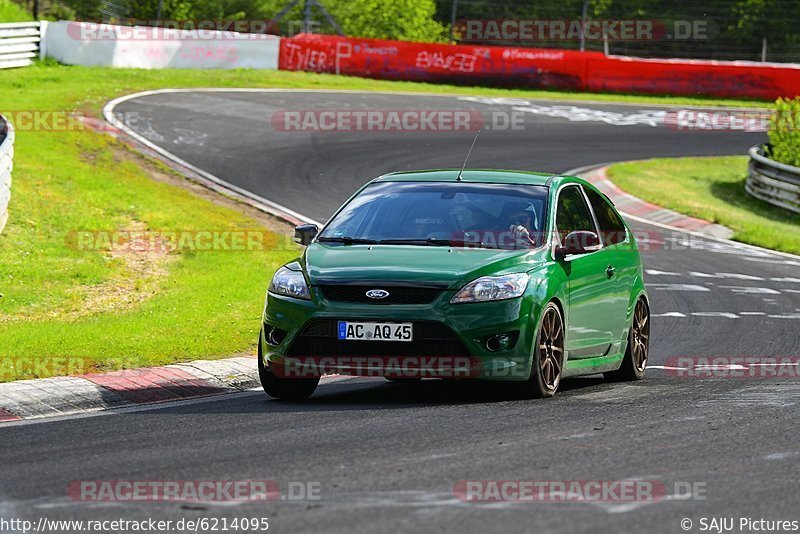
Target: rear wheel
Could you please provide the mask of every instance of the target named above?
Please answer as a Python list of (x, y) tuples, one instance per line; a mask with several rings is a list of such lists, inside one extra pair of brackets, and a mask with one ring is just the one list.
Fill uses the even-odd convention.
[(644, 377), (649, 355), (650, 321), (649, 307), (644, 298), (640, 298), (637, 302), (634, 310), (632, 322), (629, 334), (627, 349), (620, 368), (616, 371), (604, 373), (604, 377), (613, 381), (629, 381), (640, 380)]
[(276, 376), (270, 368), (264, 365), (261, 343), (262, 336), (259, 337), (258, 358), (258, 366), (260, 382), (266, 394), (274, 398), (285, 400), (304, 400), (309, 398), (314, 392), (319, 382), (319, 377), (307, 378), (289, 378)]

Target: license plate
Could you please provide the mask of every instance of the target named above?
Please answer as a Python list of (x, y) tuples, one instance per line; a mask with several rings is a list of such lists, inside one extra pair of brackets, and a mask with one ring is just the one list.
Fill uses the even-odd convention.
[(338, 321), (338, 340), (345, 340), (374, 341), (399, 341), (408, 342), (412, 341), (413, 333), (413, 323), (390, 323)]

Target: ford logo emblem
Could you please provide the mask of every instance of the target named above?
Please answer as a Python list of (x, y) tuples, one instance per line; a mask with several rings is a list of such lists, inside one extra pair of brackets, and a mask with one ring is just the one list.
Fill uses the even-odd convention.
[(366, 292), (366, 297), (373, 299), (381, 299), (385, 298), (389, 296), (389, 292), (385, 290), (381, 289), (373, 289)]

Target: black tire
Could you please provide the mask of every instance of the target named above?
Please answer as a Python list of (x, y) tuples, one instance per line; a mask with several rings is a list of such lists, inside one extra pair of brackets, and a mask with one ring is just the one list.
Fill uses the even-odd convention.
[(618, 370), (604, 373), (604, 378), (610, 381), (635, 381), (644, 379), (649, 353), (650, 321), (649, 306), (644, 298), (640, 298), (635, 306), (625, 354), (621, 365)]
[(269, 367), (264, 365), (261, 344), (262, 335), (259, 336), (258, 357), (258, 364), (259, 376), (262, 387), (267, 395), (276, 399), (289, 400), (295, 401), (308, 399), (314, 392), (319, 382), (319, 377), (311, 378), (284, 378), (276, 376)]
[(551, 302), (545, 306), (542, 313), (535, 340), (532, 350), (532, 361), (530, 378), (522, 383), (518, 382), (510, 384), (519, 397), (530, 398), (548, 398), (554, 396), (559, 387), (564, 365), (564, 350), (565, 328), (562, 314), (558, 306)]

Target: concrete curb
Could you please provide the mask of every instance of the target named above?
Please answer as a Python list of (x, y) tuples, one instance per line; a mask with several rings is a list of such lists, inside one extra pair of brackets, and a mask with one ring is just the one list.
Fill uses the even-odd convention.
[(610, 165), (604, 165), (578, 169), (565, 173), (578, 176), (590, 182), (612, 200), (620, 212), (663, 225), (667, 225), (691, 232), (718, 238), (729, 239), (733, 236), (733, 231), (724, 226), (688, 216), (647, 202), (623, 191), (608, 178), (606, 173)]
[(255, 356), (230, 358), (219, 360), (201, 360), (165, 366), (74, 376), (27, 380), (0, 384), (0, 423), (82, 413), (107, 409), (181, 400), (227, 394), (251, 389), (260, 385)]

